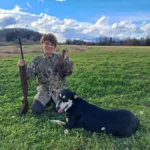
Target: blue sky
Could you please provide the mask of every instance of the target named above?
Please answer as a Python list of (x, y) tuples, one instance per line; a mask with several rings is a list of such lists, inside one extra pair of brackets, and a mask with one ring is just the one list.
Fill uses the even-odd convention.
[(70, 39), (84, 39), (86, 40), (95, 38), (101, 36), (110, 36), (120, 38), (128, 38), (126, 37), (134, 38), (132, 37), (138, 38), (150, 36), (150, 0), (13, 0), (8, 2), (3, 0), (0, 6), (0, 28), (10, 28), (17, 27), (26, 28), (41, 32), (42, 33), (48, 33), (50, 32), (55, 33), (59, 41), (64, 41), (69, 38)]

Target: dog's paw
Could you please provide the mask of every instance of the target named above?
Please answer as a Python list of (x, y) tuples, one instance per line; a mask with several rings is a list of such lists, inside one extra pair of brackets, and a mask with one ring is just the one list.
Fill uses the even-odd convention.
[(55, 123), (62, 126), (62, 125), (66, 125), (64, 124), (66, 123), (59, 120), (51, 120), (52, 123)]
[(66, 129), (64, 130), (64, 134), (68, 134), (69, 131)]
[(56, 120), (50, 120), (51, 123), (56, 123)]

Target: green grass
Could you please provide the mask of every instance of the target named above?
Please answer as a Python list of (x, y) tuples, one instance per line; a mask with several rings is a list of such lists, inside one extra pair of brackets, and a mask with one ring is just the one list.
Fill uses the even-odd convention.
[[(68, 150), (78, 150), (76, 149), (85, 150), (150, 150), (150, 47), (95, 47), (89, 47), (88, 51), (81, 52), (79, 51), (75, 52), (69, 47), (71, 58), (74, 62), (74, 73), (69, 77), (67, 77), (67, 85), (69, 89), (77, 93), (81, 97), (93, 104), (106, 109), (121, 108), (127, 109), (133, 112), (140, 120), (140, 126), (137, 132), (132, 137), (119, 139), (104, 133), (93, 133), (86, 131), (83, 129), (70, 129), (68, 134), (64, 134), (64, 128), (50, 122), (50, 120), (55, 119), (65, 120), (65, 115), (60, 115), (53, 111), (52, 107), (47, 108), (44, 114), (36, 116), (31, 112), (31, 106), (32, 100), (37, 91), (35, 89), (36, 85), (36, 81), (28, 81), (29, 93), (28, 97), (29, 101), (29, 112), (22, 117), (18, 117), (18, 111), (21, 106), (22, 92), (17, 63), (20, 57), (0, 58), (0, 150)], [(28, 62), (36, 55), (34, 54), (29, 54), (24, 56)], [(32, 50), (32, 46), (28, 49)]]

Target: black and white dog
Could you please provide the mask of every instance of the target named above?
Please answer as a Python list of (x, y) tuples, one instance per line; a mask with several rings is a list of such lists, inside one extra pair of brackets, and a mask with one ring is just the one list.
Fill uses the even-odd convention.
[(139, 121), (134, 115), (134, 114), (127, 110), (121, 110), (123, 109), (115, 110), (106, 110), (98, 107), (89, 103), (76, 95), (76, 93), (70, 91), (66, 89), (62, 90), (59, 96), (59, 100), (56, 104), (56, 108), (60, 114), (61, 113), (66, 112), (66, 123), (58, 120), (54, 120), (52, 121), (56, 123), (62, 125), (69, 129), (76, 128), (83, 128), (90, 131), (97, 132), (104, 132), (104, 131), (109, 134), (120, 137), (128, 137), (135, 133), (138, 128), (139, 122)]

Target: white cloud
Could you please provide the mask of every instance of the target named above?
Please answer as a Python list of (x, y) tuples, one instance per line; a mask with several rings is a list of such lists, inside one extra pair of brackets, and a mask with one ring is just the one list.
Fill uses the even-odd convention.
[(98, 20), (94, 23), (84, 22), (80, 22), (76, 20), (66, 18), (62, 19), (56, 18), (58, 17), (47, 15), (49, 14), (42, 13), (38, 15), (29, 13), (23, 11), (23, 9), (16, 5), (12, 10), (8, 10), (0, 9), (0, 28), (15, 28), (13, 27), (19, 28), (17, 27), (27, 28), (38, 31), (42, 33), (47, 33), (51, 32), (55, 34), (60, 42), (64, 41), (69, 38), (70, 39), (86, 39), (84, 40), (91, 39), (95, 39), (100, 36), (118, 37), (120, 38), (129, 37), (134, 38), (132, 37), (138, 38), (145, 37), (149, 35), (150, 35), (150, 22), (146, 22), (144, 21), (136, 23), (130, 20), (123, 20), (115, 22), (110, 22), (110, 21), (109, 17), (103, 16), (97, 19)]
[(145, 35), (150, 36), (150, 23), (146, 24), (145, 23), (142, 27), (141, 25), (141, 30), (145, 32), (146, 33), (148, 33)]
[[(20, 27), (24, 28), (22, 27), (27, 27), (27, 25), (30, 29), (31, 25), (31, 22), (36, 20), (40, 17), (38, 15), (32, 14), (26, 12), (20, 11), (23, 9), (21, 8), (20, 7), (16, 5), (15, 8), (11, 9), (13, 10), (8, 10), (0, 9), (0, 16), (9, 16), (13, 17), (16, 21), (18, 23), (10, 24), (5, 23), (6, 25), (2, 27), (5, 28), (9, 28), (16, 27), (16, 28)], [(0, 26), (2, 26), (1, 23)]]
[(15, 8), (11, 10), (14, 12), (19, 12), (22, 8), (17, 5), (14, 7)]
[(97, 25), (106, 24), (108, 19), (107, 20), (106, 16), (101, 16), (103, 17), (99, 18), (95, 25)]
[(13, 15), (9, 14), (2, 14), (4, 15), (0, 15), (0, 27), (2, 28), (9, 25), (16, 24), (17, 22), (17, 20)]
[(28, 7), (32, 7), (31, 6), (28, 2), (26, 3)]

